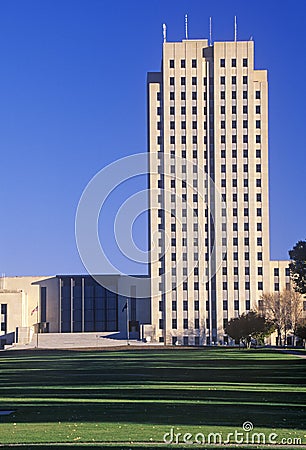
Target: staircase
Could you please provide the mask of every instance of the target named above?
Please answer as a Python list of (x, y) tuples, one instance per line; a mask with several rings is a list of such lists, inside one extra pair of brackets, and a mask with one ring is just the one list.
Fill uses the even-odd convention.
[[(32, 349), (34, 348), (49, 349), (94, 348), (123, 346), (127, 345), (127, 340), (120, 338), (120, 332), (115, 333), (113, 332), (88, 332), (84, 333), (50, 333), (34, 334), (31, 341), (27, 344), (15, 344), (12, 346), (7, 346), (6, 349)], [(137, 341), (130, 341), (131, 344), (135, 345), (144, 343)]]

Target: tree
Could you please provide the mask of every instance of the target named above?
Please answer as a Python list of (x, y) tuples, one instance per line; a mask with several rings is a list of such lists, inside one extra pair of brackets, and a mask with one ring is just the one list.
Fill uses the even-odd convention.
[(290, 265), (289, 265), (291, 277), (294, 285), (294, 289), (301, 294), (306, 294), (306, 241), (298, 241), (296, 245), (289, 252), (289, 254), (291, 261)]
[(305, 347), (306, 349), (306, 320), (302, 321), (297, 325), (296, 332), (295, 331), (296, 336), (302, 340)]
[(250, 348), (252, 339), (261, 340), (266, 336), (270, 335), (274, 330), (274, 325), (264, 317), (255, 312), (251, 311), (247, 314), (243, 313), (240, 317), (231, 319), (225, 327), (225, 331), (231, 338), (243, 343), (247, 348)]
[(281, 346), (283, 342), (286, 343), (287, 335), (291, 329), (295, 335), (295, 333), (297, 326), (302, 317), (303, 311), (303, 301), (302, 297), (299, 293), (292, 290), (283, 290), (282, 292), (264, 293), (262, 296), (258, 306), (258, 312), (268, 320), (274, 323), (278, 336), (277, 343)]

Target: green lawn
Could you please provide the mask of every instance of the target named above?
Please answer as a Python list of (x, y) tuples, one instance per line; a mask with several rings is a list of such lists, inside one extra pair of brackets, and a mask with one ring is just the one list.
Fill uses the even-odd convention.
[[(300, 438), (306, 446), (306, 416), (305, 412), (306, 396), (306, 359), (270, 350), (253, 350), (217, 349), (170, 349), (115, 351), (15, 351), (0, 353), (0, 378), (1, 382), (0, 401), (0, 410), (14, 410), (15, 414), (0, 417), (0, 443), (5, 449), (5, 444), (58, 443), (54, 448), (60, 449), (69, 443), (78, 448), (157, 448), (175, 448), (174, 443), (164, 444), (163, 439), (164, 433), (183, 433), (176, 437), (182, 448), (215, 448), (214, 445), (183, 445), (183, 434), (190, 433), (189, 440), (201, 442), (203, 434), (207, 442), (209, 433), (221, 433), (223, 443), (229, 433), (241, 432), (244, 445), (238, 448), (252, 448), (246, 444), (248, 435), (251, 443), (252, 434), (262, 432), (267, 440), (270, 433), (277, 434), (273, 438), (278, 444), (282, 438), (291, 444), (294, 438)], [(249, 434), (241, 428), (247, 420), (255, 427)], [(47, 448), (40, 446), (34, 447), (30, 445), (21, 448)], [(253, 448), (263, 448), (261, 443)], [(209, 442), (214, 443), (212, 434)], [(298, 445), (288, 445), (292, 449)], [(235, 442), (231, 436), (230, 441)]]

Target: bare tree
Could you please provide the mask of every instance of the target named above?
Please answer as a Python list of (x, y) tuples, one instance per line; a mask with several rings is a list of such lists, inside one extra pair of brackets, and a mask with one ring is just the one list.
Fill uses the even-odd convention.
[(300, 294), (290, 289), (291, 290), (283, 290), (282, 292), (264, 293), (261, 298), (258, 305), (258, 312), (266, 318), (274, 323), (277, 333), (277, 341), (280, 346), (286, 343), (287, 339), (287, 335), (290, 330), (295, 333), (298, 323), (302, 317), (303, 311), (303, 299)]

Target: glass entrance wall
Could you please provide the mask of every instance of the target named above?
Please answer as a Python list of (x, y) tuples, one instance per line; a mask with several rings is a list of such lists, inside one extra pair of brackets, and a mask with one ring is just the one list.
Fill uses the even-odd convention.
[(89, 276), (59, 276), (60, 290), (60, 296), (61, 332), (91, 332), (118, 331), (118, 295), (99, 285), (94, 279)]

